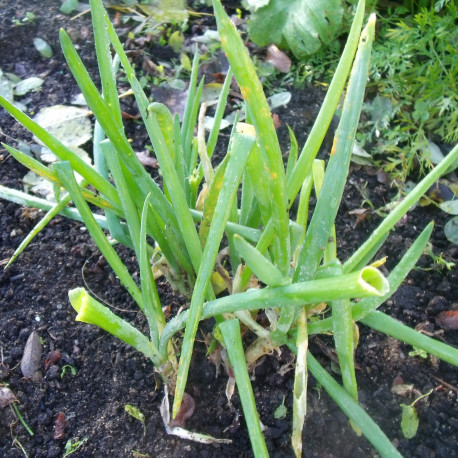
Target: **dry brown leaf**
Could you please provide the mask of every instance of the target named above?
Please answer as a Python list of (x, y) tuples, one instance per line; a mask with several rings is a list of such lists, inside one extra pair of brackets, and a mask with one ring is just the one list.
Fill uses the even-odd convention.
[(291, 61), (289, 57), (275, 45), (271, 44), (267, 49), (266, 61), (271, 63), (277, 69), (284, 73), (289, 73), (291, 66)]
[(175, 418), (170, 421), (169, 426), (172, 427), (180, 427), (184, 428), (185, 426), (186, 420), (192, 416), (194, 412), (195, 408), (195, 402), (193, 398), (188, 393), (184, 392), (182, 403), (178, 413)]
[(156, 158), (150, 156), (145, 152), (141, 152), (136, 154), (142, 165), (154, 168), (158, 168), (158, 162)]

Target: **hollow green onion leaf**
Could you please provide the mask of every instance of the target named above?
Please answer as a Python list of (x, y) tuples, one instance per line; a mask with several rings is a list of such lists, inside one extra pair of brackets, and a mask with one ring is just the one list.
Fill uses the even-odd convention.
[[(144, 168), (134, 152), (123, 130), (119, 128), (107, 104), (98, 91), (90, 77), (65, 30), (60, 30), (60, 38), (63, 52), (72, 73), (88, 104), (105, 133), (112, 143), (116, 151), (143, 193), (141, 202), (147, 194), (151, 193), (156, 209), (163, 219), (168, 222), (179, 239), (181, 237), (173, 210), (161, 190)], [(125, 67), (130, 64), (117, 38), (117, 42), (113, 39), (109, 25), (107, 23), (107, 31), (115, 49), (126, 71), (130, 83), (137, 98), (138, 90), (144, 95), (140, 85), (133, 75), (133, 70)], [(146, 120), (146, 107), (148, 103), (136, 98), (144, 120)], [(102, 191), (103, 195), (108, 193)], [(140, 86), (140, 90), (135, 83)], [(87, 180), (92, 184), (92, 180)]]
[(197, 46), (195, 47), (196, 51), (194, 55), (188, 89), (188, 94), (184, 111), (181, 132), (183, 149), (184, 161), (186, 165), (186, 175), (190, 174), (192, 170), (191, 163), (191, 152), (192, 146), (190, 142), (191, 141), (195, 123), (195, 118), (193, 124), (192, 117), (193, 109), (196, 97), (196, 93), (198, 72), (198, 65), (200, 57)]
[(279, 270), (261, 253), (254, 247), (237, 234), (233, 238), (235, 247), (240, 256), (245, 260), (247, 264), (257, 277), (264, 283), (269, 286), (278, 286), (285, 283), (283, 276)]
[(54, 168), (70, 195), (74, 203), (82, 217), (85, 224), (91, 236), (109, 264), (140, 308), (143, 309), (141, 293), (128, 271), (96, 222), (89, 208), (80, 191), (69, 162), (55, 163)]
[(139, 255), (138, 259), (139, 261), (141, 288), (144, 307), (150, 330), (151, 341), (158, 347), (160, 334), (165, 326), (165, 320), (152, 271), (151, 265), (149, 261), (146, 236), (147, 216), (150, 195), (148, 195), (145, 200), (141, 216), (139, 239)]
[(190, 306), (188, 323), (185, 332), (178, 372), (173, 411), (173, 418), (177, 414), (181, 404), (183, 394), (185, 389), (195, 336), (202, 311), (204, 297), (207, 290), (226, 223), (229, 218), (233, 203), (236, 197), (237, 190), (247, 158), (255, 142), (254, 136), (247, 134), (240, 134), (235, 134), (229, 147), (229, 160), (210, 229), (205, 247)]
[(5, 267), (5, 269), (13, 263), (14, 261), (21, 253), (31, 242), (38, 233), (60, 212), (71, 200), (70, 194), (64, 197), (56, 204), (46, 214), (35, 226), (21, 243), (15, 251), (9, 260)]
[[(54, 204), (44, 199), (33, 196), (23, 192), (0, 185), (0, 198), (4, 199), (22, 206), (31, 207), (47, 211), (51, 210), (53, 208)], [(76, 208), (69, 207), (65, 207), (59, 211), (59, 214), (76, 221), (83, 222), (83, 219)], [(108, 225), (105, 217), (97, 214), (93, 214), (94, 219), (99, 226), (104, 229), (108, 229)]]
[(225, 80), (219, 96), (217, 105), (214, 116), (214, 120), (212, 128), (209, 136), (207, 142), (207, 153), (209, 158), (211, 158), (213, 154), (218, 139), (221, 122), (227, 105), (227, 99), (229, 92), (232, 80), (233, 73), (230, 67), (227, 72)]
[(98, 0), (90, 0), (91, 13), (92, 17), (95, 44), (97, 59), (102, 86), (103, 97), (115, 121), (120, 129), (122, 129), (122, 118), (112, 59), (110, 47), (110, 42), (108, 38), (104, 17), (105, 11), (102, 2)]
[(416, 186), (391, 212), (373, 232), (369, 238), (344, 264), (344, 272), (348, 272), (354, 269), (367, 254), (372, 251), (374, 246), (378, 245), (380, 240), (387, 234), (402, 217), (420, 198), (432, 185), (438, 179), (439, 179), (458, 158), (458, 145), (456, 145), (448, 155), (424, 178)]
[(373, 420), (331, 376), (328, 373), (318, 362), (309, 351), (307, 361), (309, 370), (316, 379), (325, 389), (351, 421), (355, 424), (374, 447), (380, 452), (382, 456), (397, 457), (402, 457), (377, 424)]
[(424, 335), (409, 327), (403, 324), (397, 320), (377, 310), (369, 314), (361, 320), (362, 323), (374, 329), (425, 351), (454, 366), (458, 366), (458, 349), (449, 345)]
[(152, 360), (154, 364), (158, 365), (161, 361), (156, 350), (147, 337), (130, 324), (119, 317), (112, 312), (105, 306), (89, 295), (84, 288), (77, 288), (69, 291), (69, 299), (72, 306), (78, 313), (76, 320), (86, 323), (95, 325), (103, 329), (136, 349)]
[(85, 162), (78, 156), (30, 118), (0, 95), (0, 105), (7, 111), (20, 123), (31, 132), (61, 160), (69, 161), (73, 169), (87, 180), (93, 186), (108, 198), (108, 199), (119, 205), (119, 199), (115, 190), (111, 184), (97, 173), (90, 165)]
[(307, 320), (306, 309), (303, 307), (298, 319), (298, 329), (296, 341), (297, 353), (295, 371), (293, 393), (293, 419), (292, 436), (291, 440), (293, 449), (297, 457), (302, 457), (302, 433), (305, 419), (307, 404), (307, 381), (308, 377), (307, 366), (308, 339), (307, 326)]
[(288, 181), (287, 190), (289, 205), (292, 205), (296, 196), (299, 191), (304, 180), (311, 168), (313, 161), (317, 154), (324, 138), (340, 99), (352, 65), (353, 59), (357, 49), (364, 17), (365, 5), (365, 0), (360, 0), (358, 4), (346, 44), (322, 105), (316, 119), (311, 131)]
[[(206, 303), (202, 310), (201, 320), (226, 313), (233, 313), (240, 310), (251, 310), (290, 306), (301, 307), (306, 303), (309, 308), (322, 301), (329, 302), (340, 299), (374, 296), (382, 296), (387, 293), (389, 286), (387, 281), (380, 271), (372, 267), (366, 267), (360, 271), (339, 276), (282, 286), (265, 288), (260, 290), (252, 290), (220, 298)], [(172, 335), (184, 327), (188, 322), (190, 311), (187, 310), (169, 321), (161, 338), (161, 349)]]
[[(352, 315), (354, 321), (359, 321), (373, 311), (389, 298), (398, 288), (415, 265), (422, 254), (431, 234), (434, 224), (431, 222), (421, 233), (392, 271), (387, 278), (389, 285), (389, 290), (386, 294), (376, 297), (367, 297), (352, 305)], [(309, 333), (314, 334), (332, 331), (332, 317), (318, 321), (309, 324)]]
[(287, 275), (289, 267), (289, 238), (286, 189), (286, 180), (280, 147), (268, 104), (260, 81), (258, 77), (253, 63), (234, 25), (225, 12), (219, 0), (213, 0), (214, 13), (217, 23), (222, 45), (248, 107), (256, 130), (263, 159), (268, 169), (268, 180), (272, 202), (272, 216), (275, 228), (274, 248), (275, 256), (275, 262), (282, 273)]
[(200, 241), (202, 248), (204, 248), (206, 244), (208, 235), (222, 185), (228, 162), (229, 156), (225, 156), (225, 157), (217, 169), (211, 184), (208, 189), (208, 193), (204, 205), (199, 233)]
[(361, 110), (368, 71), (369, 60), (375, 27), (375, 15), (371, 15), (367, 25), (361, 35), (360, 43), (351, 74), (347, 93), (344, 104), (342, 116), (336, 136), (321, 191), (320, 191), (315, 209), (308, 228), (304, 244), (298, 259), (298, 264), (292, 281), (302, 281), (313, 278), (321, 260), (332, 229), (344, 188), (350, 162), (353, 144)]
[(292, 174), (294, 167), (296, 166), (298, 154), (298, 143), (295, 134), (288, 124), (287, 126), (288, 130), (290, 139), (290, 150), (288, 156), (286, 170), (286, 180), (288, 181)]
[(246, 363), (239, 323), (238, 319), (232, 319), (219, 324), (219, 328), (223, 336), (230, 363), (233, 370), (246, 422), (253, 451), (255, 457), (268, 457), (267, 449), (262, 432), (260, 423), (256, 408), (255, 400)]

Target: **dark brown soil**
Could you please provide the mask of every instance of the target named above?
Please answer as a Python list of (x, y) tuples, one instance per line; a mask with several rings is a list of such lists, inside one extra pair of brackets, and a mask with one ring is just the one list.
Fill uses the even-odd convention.
[[(22, 449), (31, 457), (62, 457), (67, 441), (87, 440), (73, 457), (127, 457), (134, 456), (168, 457), (253, 456), (237, 393), (233, 399), (233, 407), (228, 405), (225, 395), (226, 375), (215, 378), (215, 366), (205, 358), (204, 333), (211, 331), (211, 323), (203, 323), (187, 389), (196, 401), (196, 411), (187, 424), (188, 429), (234, 440), (231, 445), (202, 445), (182, 440), (166, 434), (158, 408), (163, 397), (151, 364), (146, 358), (96, 327), (74, 322), (75, 314), (67, 299), (68, 289), (85, 285), (139, 328), (145, 328), (144, 320), (103, 259), (81, 224), (57, 217), (35, 240), (14, 264), (0, 274), (0, 382), (7, 384), (20, 401), (19, 409), (35, 434), (30, 436), (9, 408), (0, 409), (0, 455), (6, 457), (24, 456)], [(357, 356), (360, 401), (403, 454), (409, 457), (457, 457), (458, 427), (458, 369), (433, 358), (409, 357), (410, 347), (362, 326)], [(94, 75), (96, 67), (89, 21), (87, 14), (74, 21), (58, 13), (58, 1), (0, 1), (0, 69), (23, 77), (42, 76), (45, 80), (44, 88), (23, 98), (30, 110), (59, 103), (68, 103), (78, 90), (59, 51), (57, 32), (59, 27), (71, 28), (84, 60)], [(452, 345), (458, 346), (458, 331), (445, 330), (435, 321), (439, 312), (457, 307), (457, 270), (425, 270), (434, 267), (431, 257), (423, 256), (420, 265), (382, 309), (412, 327), (420, 326), (423, 330)], [(290, 444), (293, 372), (283, 370), (293, 357), (287, 349), (280, 354), (264, 357), (255, 369), (253, 385), (270, 455), (279, 457), (292, 456)], [(304, 457), (367, 457), (377, 455), (368, 442), (354, 434), (344, 415), (311, 377), (309, 384), (308, 413), (304, 436)], [(343, 260), (367, 237), (381, 219), (374, 213), (359, 223), (349, 211), (360, 208), (363, 201), (362, 190), (365, 186), (376, 209), (394, 198), (394, 190), (378, 182), (375, 170), (354, 168), (351, 173), (338, 219), (339, 253)], [(446, 216), (435, 208), (417, 207), (402, 222), (382, 250), (381, 255), (388, 255), (387, 270), (392, 268), (424, 226), (432, 219), (436, 223), (431, 242), (434, 252), (458, 263), (458, 247), (449, 245), (443, 233)], [(0, 200), (0, 261), (7, 260), (41, 215)], [(291, 125), (302, 142), (323, 96), (322, 92), (309, 88), (295, 93), (289, 107), (277, 111), (281, 121), (280, 136), (286, 138), (286, 122)], [(415, 400), (416, 394), (400, 396), (390, 392), (395, 380), (410, 384), (420, 393), (436, 390), (417, 404), (420, 421), (418, 433), (412, 440), (404, 439), (400, 430), (401, 403), (408, 404)], [(42, 379), (36, 380), (22, 378), (20, 363), (28, 336), (35, 329), (43, 344)], [(2, 150), (0, 154), (0, 184), (21, 189), (21, 178), (27, 172)], [(1, 110), (0, 125), (5, 136), (1, 140), (14, 145), (17, 139), (30, 140), (30, 136)], [(312, 339), (311, 350), (330, 371), (333, 362), (323, 352), (329, 342), (326, 337)], [(45, 60), (34, 50), (31, 39), (36, 36), (46, 39), (55, 50), (55, 57)], [(158, 283), (163, 304), (180, 306), (185, 300), (173, 295), (165, 282)], [(12, 24), (11, 17), (23, 17), (25, 11), (33, 11), (36, 17), (33, 23), (17, 27)], [(125, 404), (135, 405), (145, 416), (145, 425), (125, 413)], [(48, 353), (58, 349), (63, 356), (45, 372), (44, 365)], [(121, 248), (120, 253), (133, 274), (137, 271), (133, 253)], [(61, 412), (66, 419), (63, 437), (55, 440), (56, 420)], [(289, 412), (285, 419), (274, 419), (274, 412), (284, 399)], [(64, 365), (74, 366), (77, 374), (61, 373)], [(141, 147), (140, 132), (135, 144)], [(134, 121), (126, 121), (132, 130)]]

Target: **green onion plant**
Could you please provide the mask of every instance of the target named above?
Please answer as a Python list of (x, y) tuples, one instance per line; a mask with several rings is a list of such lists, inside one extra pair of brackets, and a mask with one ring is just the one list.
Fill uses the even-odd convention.
[[(376, 19), (372, 14), (363, 29), (365, 1), (359, 1), (348, 40), (314, 126), (300, 154), (292, 132), (292, 146), (286, 166), (262, 86), (240, 36), (218, 0), (212, 2), (222, 45), (231, 65), (218, 102), (214, 125), (207, 139), (198, 115), (203, 82), (197, 80), (199, 55), (194, 58), (187, 101), (182, 122), (160, 103), (149, 103), (100, 0), (90, 0), (101, 86), (99, 90), (91, 79), (65, 30), (59, 31), (62, 48), (68, 64), (96, 120), (94, 143), (94, 167), (90, 166), (2, 96), (0, 105), (26, 127), (60, 159), (48, 168), (9, 145), (3, 145), (13, 157), (60, 189), (56, 204), (0, 185), (0, 197), (49, 211), (12, 257), (12, 261), (56, 213), (83, 221), (104, 257), (147, 319), (148, 329), (137, 329), (81, 288), (69, 291), (70, 303), (77, 312), (76, 320), (99, 326), (149, 357), (168, 390), (174, 390), (173, 417), (179, 412), (186, 386), (199, 321), (214, 318), (215, 336), (225, 348), (234, 373), (255, 456), (268, 456), (248, 374), (248, 365), (284, 344), (297, 354), (293, 393), (292, 446), (297, 457), (301, 455), (309, 371), (348, 416), (354, 429), (363, 433), (382, 456), (400, 456), (394, 446), (359, 403), (354, 359), (355, 345), (353, 337), (355, 323), (360, 322), (424, 350), (452, 364), (458, 365), (458, 350), (413, 330), (376, 309), (397, 290), (422, 253), (434, 226), (429, 223), (387, 278), (377, 269), (376, 253), (396, 223), (458, 157), (457, 147), (401, 201), (350, 258), (342, 262), (337, 258), (335, 220), (347, 177), (354, 138), (362, 106)], [(115, 77), (120, 64), (131, 86), (164, 180), (160, 187), (140, 163), (124, 132)], [(211, 162), (231, 81), (234, 76), (245, 100), (245, 123), (235, 123), (226, 155), (215, 169)], [(309, 335), (332, 332), (343, 382), (336, 381), (308, 350)], [(155, 283), (155, 275), (163, 274), (177, 293), (188, 297), (190, 308), (166, 322)], [(342, 94), (346, 97), (328, 164), (315, 158)], [(136, 283), (112, 246), (118, 242), (134, 250), (141, 278)], [(229, 247), (229, 261), (224, 270), (214, 268), (220, 251)], [(241, 327), (257, 336), (247, 348), (242, 341)], [(260, 310), (266, 310), (270, 326), (261, 326), (255, 318)], [(328, 303), (330, 313), (316, 314), (317, 304)], [(312, 192), (318, 197), (313, 212), (308, 208)], [(221, 296), (221, 284), (227, 286), (228, 294)], [(297, 211), (290, 211), (293, 201), (299, 202)], [(84, 178), (77, 182), (75, 172)]]

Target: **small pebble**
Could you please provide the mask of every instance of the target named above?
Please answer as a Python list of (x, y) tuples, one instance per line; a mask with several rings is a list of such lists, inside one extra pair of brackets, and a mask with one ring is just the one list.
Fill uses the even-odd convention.
[(38, 335), (34, 330), (30, 335), (25, 346), (21, 362), (21, 371), (24, 377), (36, 378), (40, 376), (40, 367), (42, 352), (42, 345)]
[(0, 408), (6, 407), (7, 406), (18, 400), (9, 388), (5, 387), (0, 387)]
[(61, 455), (61, 451), (60, 447), (56, 446), (50, 446), (48, 450), (47, 458), (56, 458), (60, 456)]

